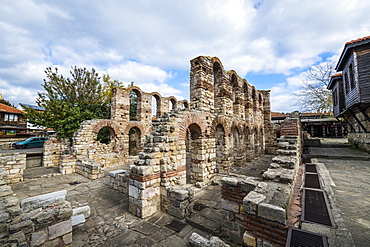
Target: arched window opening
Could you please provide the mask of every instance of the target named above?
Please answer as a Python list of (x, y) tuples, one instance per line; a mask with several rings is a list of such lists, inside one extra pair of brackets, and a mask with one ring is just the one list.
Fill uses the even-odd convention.
[(224, 127), (220, 124), (218, 124), (215, 131), (216, 157), (216, 164), (217, 172), (222, 173), (227, 173), (227, 166), (228, 168), (226, 151), (225, 132)]
[(253, 108), (256, 108), (257, 107), (256, 103), (257, 105), (256, 95), (256, 91), (254, 87), (252, 89), (252, 100)]
[(214, 93), (214, 105), (215, 113), (220, 113), (222, 107), (221, 106), (221, 88), (222, 70), (221, 65), (217, 62), (216, 61), (213, 65), (213, 75)]
[(141, 145), (141, 132), (139, 128), (135, 127), (134, 127), (129, 130), (129, 155), (134, 156), (138, 155), (140, 151)]
[(108, 126), (104, 126), (106, 127), (101, 128), (99, 132), (98, 131), (97, 139), (100, 143), (107, 144), (111, 143), (111, 139), (113, 138), (114, 134), (114, 132), (112, 128)]
[(139, 121), (140, 119), (140, 111), (141, 95), (139, 91), (134, 89), (130, 91), (130, 121)]
[(183, 108), (185, 109), (189, 109), (189, 105), (188, 102), (184, 101), (183, 104)]
[(186, 182), (189, 183), (194, 183), (196, 182), (193, 177), (192, 175), (193, 171), (193, 163), (197, 163), (197, 157), (198, 151), (201, 147), (199, 142), (201, 135), (201, 131), (200, 127), (196, 124), (190, 124), (186, 131), (186, 137), (185, 141), (186, 147)]
[(175, 99), (170, 99), (170, 111), (175, 110), (177, 107), (177, 103)]
[(238, 94), (238, 83), (237, 78), (235, 74), (232, 74), (231, 78), (232, 92), (233, 109), (233, 113), (236, 114), (240, 114), (239, 107), (239, 103), (237, 98)]
[(259, 148), (258, 135), (258, 131), (256, 127), (254, 130), (254, 152), (257, 152)]
[(233, 151), (232, 149), (233, 155), (233, 162), (234, 166), (238, 166), (241, 165), (240, 162), (240, 156), (239, 152), (240, 142), (239, 132), (237, 128), (234, 128), (233, 130), (232, 141), (232, 145)]
[(152, 98), (152, 120), (155, 120), (159, 118), (160, 116), (160, 108), (161, 110), (160, 103), (160, 97), (157, 95), (153, 95)]

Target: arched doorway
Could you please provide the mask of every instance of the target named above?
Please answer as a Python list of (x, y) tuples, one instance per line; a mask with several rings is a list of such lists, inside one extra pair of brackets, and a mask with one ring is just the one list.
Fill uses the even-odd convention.
[(193, 173), (193, 166), (198, 163), (197, 156), (198, 150), (200, 149), (200, 145), (201, 129), (198, 124), (192, 123), (194, 124), (190, 124), (186, 131), (186, 137), (185, 141), (186, 145), (186, 183), (195, 183), (196, 181), (192, 173)]
[(135, 127), (134, 127), (129, 130), (129, 154), (130, 156), (134, 156), (138, 155), (141, 150), (141, 132), (139, 128)]
[(130, 91), (130, 121), (140, 121), (141, 105), (141, 95), (139, 91), (135, 89), (134, 89)]
[(239, 132), (237, 128), (235, 128), (233, 129), (232, 144), (232, 149), (233, 165), (235, 166), (239, 166), (241, 165), (240, 152), (239, 154), (240, 142), (240, 137)]
[(225, 132), (224, 127), (220, 124), (219, 123), (216, 127), (215, 134), (216, 155), (216, 164), (217, 172), (222, 173), (227, 173), (227, 158), (226, 151)]

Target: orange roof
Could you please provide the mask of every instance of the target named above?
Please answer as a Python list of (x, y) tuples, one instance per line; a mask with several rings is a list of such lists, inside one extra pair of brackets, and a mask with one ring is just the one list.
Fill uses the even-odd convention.
[(286, 114), (282, 113), (275, 112), (271, 112), (271, 116), (272, 118), (279, 117), (286, 117)]
[(335, 74), (330, 77), (334, 78), (332, 77), (337, 77), (342, 76), (342, 75), (341, 71), (340, 73)]
[(311, 116), (326, 115), (332, 115), (332, 113), (331, 112), (323, 113), (313, 113), (310, 112), (306, 113), (301, 113), (301, 116)]
[(347, 42), (345, 45), (354, 44), (362, 41), (369, 40), (370, 38), (370, 36), (366, 36), (368, 37), (358, 38), (358, 39)]
[(24, 113), (24, 112), (16, 108), (0, 103), (0, 111), (3, 112), (15, 113), (20, 114)]

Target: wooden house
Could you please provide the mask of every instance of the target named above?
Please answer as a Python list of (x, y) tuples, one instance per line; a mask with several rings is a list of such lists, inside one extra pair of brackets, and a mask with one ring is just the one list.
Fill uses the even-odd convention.
[(328, 87), (333, 93), (333, 107), (334, 117), (339, 118), (343, 118), (348, 124), (349, 139), (362, 147), (370, 150), (370, 143), (369, 139), (370, 127), (370, 52), (370, 36), (350, 41), (346, 43), (338, 61), (336, 68), (337, 71), (342, 73), (332, 76)]
[(15, 135), (19, 133), (23, 133), (27, 131), (27, 125), (26, 127), (27, 122), (25, 117), (22, 115), (22, 111), (16, 108), (0, 103), (0, 135)]

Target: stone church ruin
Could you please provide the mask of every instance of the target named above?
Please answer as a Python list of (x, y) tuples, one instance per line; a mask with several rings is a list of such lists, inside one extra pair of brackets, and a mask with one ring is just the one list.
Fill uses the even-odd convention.
[[(111, 185), (129, 198), (129, 212), (141, 218), (146, 218), (161, 211), (183, 220), (189, 212), (187, 208), (194, 195), (194, 188), (201, 188), (212, 183), (216, 175), (222, 175), (222, 209), (223, 213), (222, 226), (224, 236), (239, 244), (255, 246), (256, 241), (281, 245), (285, 243), (288, 226), (294, 226), (300, 217), (291, 216), (290, 206), (296, 198), (300, 184), (295, 182), (300, 163), (301, 145), (299, 114), (290, 114), (278, 129), (271, 123), (270, 100), (270, 90), (258, 90), (232, 70), (226, 71), (218, 57), (199, 56), (191, 60), (190, 83), (190, 103), (186, 100), (179, 101), (173, 97), (163, 97), (157, 92), (147, 93), (135, 86), (122, 89), (115, 89), (112, 101), (111, 119), (97, 119), (84, 121), (74, 135), (72, 145), (54, 139), (46, 142), (44, 148), (43, 167), (58, 167), (61, 174), (77, 173), (90, 179), (95, 179), (106, 176), (109, 171)], [(241, 175), (231, 175), (235, 169), (264, 154), (277, 154), (268, 169), (259, 179)], [(24, 180), (17, 174), (9, 173), (4, 176), (4, 184)], [(21, 174), (26, 165), (18, 167)], [(106, 133), (104, 139), (100, 138), (101, 133)], [(65, 223), (71, 224), (67, 217)], [(14, 164), (13, 160), (9, 160), (9, 164)]]

